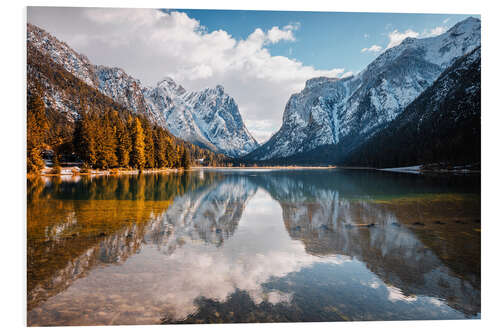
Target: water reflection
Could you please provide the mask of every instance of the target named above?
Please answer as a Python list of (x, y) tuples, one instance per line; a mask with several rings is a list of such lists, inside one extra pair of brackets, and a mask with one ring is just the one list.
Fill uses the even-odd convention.
[(185, 237), (194, 242), (200, 240), (218, 247), (222, 245), (224, 241), (233, 235), (236, 230), (246, 204), (255, 193), (258, 188), (246, 178), (236, 177), (226, 177), (225, 179), (197, 189), (178, 197), (165, 213), (163, 219), (153, 226), (153, 242), (159, 246), (168, 249), (167, 253), (172, 253), (177, 244), (182, 244)]
[(465, 177), (437, 178), (368, 172), (307, 171), (234, 172), (193, 172), (182, 175), (155, 175), (104, 177), (73, 181), (36, 181), (28, 185), (28, 321), (30, 325), (146, 324), (176, 322), (217, 322), (436, 319), (474, 317), (480, 314), (480, 237), (478, 179)]

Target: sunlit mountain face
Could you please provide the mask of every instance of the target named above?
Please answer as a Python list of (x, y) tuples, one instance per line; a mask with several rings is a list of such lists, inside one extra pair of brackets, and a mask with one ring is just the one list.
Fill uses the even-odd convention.
[(479, 318), (481, 312), (480, 289), (480, 222), (479, 178), (474, 176), (440, 176), (410, 175), (358, 170), (273, 170), (269, 169), (215, 170), (169, 175), (116, 176), (72, 179), (49, 178), (31, 181), (28, 185), (28, 324), (32, 326), (60, 325), (139, 324), (230, 322), (319, 321)]
[[(399, 45), (385, 50), (363, 70), (355, 75), (342, 78), (317, 77), (307, 80), (303, 90), (290, 96), (284, 110), (282, 126), (270, 139), (247, 156), (248, 160), (290, 161), (294, 164), (312, 164), (316, 162), (360, 166), (367, 153), (358, 157), (355, 164), (347, 158), (359, 146), (370, 141), (371, 137), (391, 124), (404, 112), (403, 119), (412, 118), (410, 122), (414, 128), (425, 111), (433, 109), (429, 114), (439, 114), (446, 125), (433, 121), (437, 133), (456, 129), (459, 134), (448, 134), (445, 146), (451, 147), (455, 145), (453, 138), (472, 132), (471, 137), (480, 137), (470, 125), (462, 127), (463, 118), (471, 118), (480, 112), (480, 103), (471, 100), (480, 93), (480, 65), (469, 66), (480, 57), (481, 35), (481, 21), (470, 16), (440, 35), (426, 38), (406, 38)], [(457, 73), (451, 75), (438, 87), (432, 85), (448, 71), (457, 72), (458, 67), (469, 67), (476, 75), (467, 74), (457, 78)], [(406, 135), (391, 136), (393, 129), (385, 135), (391, 137), (388, 146), (400, 144), (397, 152), (411, 149), (403, 143)], [(412, 103), (424, 92), (433, 96), (414, 110), (406, 111)], [(421, 143), (430, 133), (421, 133), (412, 139), (412, 143)], [(384, 155), (370, 161), (370, 166), (383, 164)], [(411, 159), (410, 165), (428, 161), (420, 157)], [(469, 152), (467, 160), (476, 162), (478, 157)], [(462, 108), (451, 105), (451, 100), (456, 104), (467, 104)], [(409, 161), (390, 161), (400, 166)], [(438, 140), (434, 138), (429, 145), (437, 145)], [(441, 154), (436, 159), (446, 160)], [(471, 61), (462, 61), (469, 56)], [(477, 144), (472, 151), (479, 150)], [(454, 96), (457, 89), (461, 92)], [(412, 147), (410, 152), (418, 150)], [(394, 152), (388, 155), (393, 158)], [(462, 147), (465, 143), (456, 146)]]

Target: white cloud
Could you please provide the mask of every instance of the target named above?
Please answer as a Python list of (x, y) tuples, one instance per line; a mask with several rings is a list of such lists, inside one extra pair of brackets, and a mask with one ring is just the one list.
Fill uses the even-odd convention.
[(268, 40), (272, 43), (276, 43), (282, 40), (291, 41), (295, 41), (295, 38), (293, 34), (292, 30), (288, 29), (281, 30), (278, 26), (274, 26), (267, 32), (267, 36)]
[[(172, 11), (166, 12), (149, 9), (64, 8), (30, 7), (28, 14), (28, 21), (45, 29), (80, 52), (88, 56), (93, 63), (119, 67), (148, 85), (153, 85), (165, 76), (171, 76), (188, 90), (197, 90), (222, 84), (227, 92), (235, 98), (249, 130), (257, 136), (261, 142), (280, 127), (284, 108), (290, 95), (302, 89), (306, 80), (318, 76), (336, 77), (342, 75), (344, 69), (319, 70), (288, 57), (271, 55), (267, 47), (273, 44), (283, 42), (290, 43), (296, 41), (294, 32), (301, 27), (299, 22), (292, 22), (282, 27), (275, 26), (268, 30), (257, 28), (247, 38), (237, 39), (224, 30), (208, 31), (200, 22), (181, 12)], [(266, 129), (252, 126), (257, 121), (264, 121), (269, 124)]]
[(428, 302), (438, 307), (441, 307), (446, 305), (447, 304), (443, 301), (437, 298), (429, 298)]
[(449, 29), (448, 28), (443, 26), (438, 26), (429, 30), (424, 30), (424, 32), (419, 36), (422, 37), (432, 37), (443, 34), (445, 32)]
[(447, 19), (443, 20), (443, 24), (449, 23), (447, 22), (451, 19), (449, 18), (445, 18)]
[(372, 45), (371, 47), (367, 48), (360, 49), (362, 53), (367, 52), (372, 52), (376, 53), (381, 51), (382, 49), (382, 47), (378, 45)]
[(300, 22), (292, 22), (287, 25), (283, 27), (285, 28), (283, 29), (288, 30), (297, 30), (299, 29), (301, 25)]
[(402, 291), (402, 290), (396, 287), (389, 285), (386, 286), (388, 293), (388, 300), (392, 302), (400, 301), (409, 302), (413, 302), (417, 300), (417, 297), (412, 295), (406, 296)]
[(430, 29), (426, 29), (420, 33), (413, 30), (409, 29), (404, 32), (400, 32), (396, 29), (388, 34), (389, 42), (386, 48), (387, 49), (391, 48), (398, 45), (405, 39), (408, 37), (415, 38), (421, 38), (434, 37), (442, 34), (448, 30), (448, 27), (444, 26), (438, 26)]
[(386, 48), (387, 49), (391, 48), (400, 44), (403, 40), (407, 38), (407, 37), (416, 38), (419, 36), (419, 33), (409, 29), (404, 32), (400, 32), (396, 29), (397, 30), (394, 30), (388, 34), (389, 40), (389, 42)]
[[(276, 129), (273, 125), (273, 124), (266, 120), (250, 120), (246, 122), (246, 124), (247, 128), (251, 129), (251, 131), (254, 137), (258, 142), (262, 142), (266, 140), (269, 136), (270, 132), (273, 135), (276, 130)], [(239, 111), (243, 112), (241, 109)]]

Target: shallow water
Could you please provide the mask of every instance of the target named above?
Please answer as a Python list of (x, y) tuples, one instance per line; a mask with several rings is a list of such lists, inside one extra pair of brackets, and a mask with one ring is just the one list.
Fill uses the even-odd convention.
[(480, 317), (480, 192), (478, 176), (413, 175), (359, 170), (226, 170), (195, 170), (181, 175), (151, 174), (62, 179), (57, 178), (37, 179), (28, 183), (28, 324), (32, 326), (238, 322), (380, 320), (455, 319)]

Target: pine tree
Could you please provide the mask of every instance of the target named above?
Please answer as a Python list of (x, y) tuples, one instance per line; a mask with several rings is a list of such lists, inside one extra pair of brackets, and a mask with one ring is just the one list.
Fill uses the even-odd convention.
[(88, 164), (88, 166), (92, 168), (96, 166), (97, 159), (96, 148), (96, 143), (95, 139), (96, 135), (93, 124), (92, 120), (87, 112), (82, 112), (76, 123), (74, 135), (73, 140), (73, 145), (77, 154), (84, 163)]
[(45, 105), (39, 94), (36, 93), (29, 97), (27, 112), (27, 169), (28, 173), (37, 173), (45, 166), (41, 155), (46, 136), (48, 129), (48, 124), (46, 116)]
[(177, 146), (174, 148), (174, 152), (173, 157), (174, 155), (173, 162), (173, 167), (177, 169), (180, 169), (181, 167), (181, 152), (179, 146)]
[(187, 149), (183, 149), (181, 157), (181, 168), (182, 168), (186, 170), (190, 169), (191, 165), (191, 163), (190, 158), (188, 154)]
[(116, 152), (118, 159), (118, 165), (125, 168), (129, 166), (130, 162), (130, 155), (132, 148), (131, 138), (128, 131), (126, 126), (122, 121), (118, 121), (116, 130), (117, 144), (117, 152)]
[(97, 156), (96, 161), (96, 165), (98, 168), (105, 169), (116, 167), (118, 163), (116, 152), (117, 147), (116, 143), (115, 128), (112, 123), (111, 117), (111, 113), (108, 112), (101, 116), (98, 122), (96, 142), (96, 150)]
[(154, 146), (155, 166), (158, 168), (162, 168), (167, 167), (167, 160), (166, 135), (164, 131), (159, 127), (155, 127), (154, 132)]
[(27, 152), (27, 172), (30, 173), (38, 173), (45, 165), (43, 160), (41, 156), (41, 150), (37, 148), (33, 148)]
[(59, 157), (59, 153), (56, 151), (54, 152), (53, 163), (53, 167), (51, 172), (55, 174), (61, 174), (61, 166)]
[(145, 157), (145, 150), (144, 135), (141, 123), (139, 119), (135, 118), (133, 122), (132, 135), (132, 148), (131, 161), (133, 166), (141, 171), (144, 167), (146, 162)]
[(165, 151), (166, 159), (166, 166), (170, 168), (176, 168), (176, 161), (177, 157), (175, 149), (172, 143), (172, 142), (171, 138), (167, 138), (166, 141), (166, 153)]
[(145, 146), (144, 150), (145, 158), (145, 167), (148, 168), (154, 168), (155, 166), (155, 146), (153, 136), (153, 132), (147, 120), (145, 120), (144, 122), (143, 120), (144, 142)]

